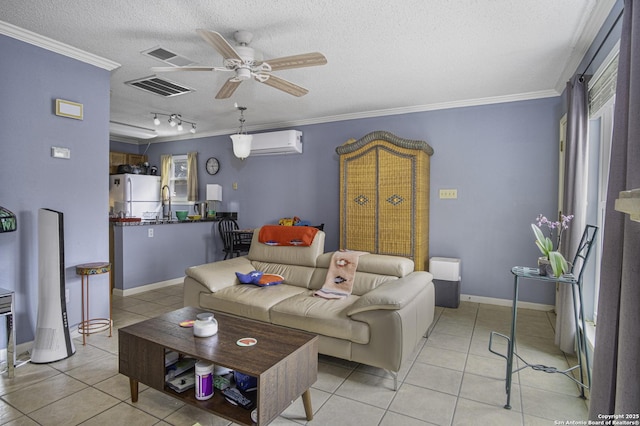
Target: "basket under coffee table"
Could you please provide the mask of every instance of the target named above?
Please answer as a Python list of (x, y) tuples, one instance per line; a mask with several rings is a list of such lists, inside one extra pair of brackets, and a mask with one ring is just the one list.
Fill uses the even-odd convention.
[[(242, 373), (257, 377), (257, 425), (265, 425), (271, 422), (302, 394), (307, 421), (313, 419), (309, 388), (317, 379), (318, 339), (316, 335), (269, 324), (214, 312), (219, 328), (217, 335), (205, 338), (195, 337), (192, 328), (180, 327), (179, 323), (186, 320), (195, 319), (197, 314), (205, 311), (192, 307), (186, 307), (181, 309), (119, 329), (119, 372), (130, 378), (132, 402), (137, 402), (139, 382), (195, 406), (240, 424), (253, 425), (250, 411), (234, 406), (227, 402), (217, 388), (212, 399), (203, 401), (197, 400), (193, 389), (178, 393), (165, 385), (165, 352), (169, 350), (235, 370)], [(238, 346), (235, 342), (244, 337), (257, 338), (257, 345), (246, 347)]]

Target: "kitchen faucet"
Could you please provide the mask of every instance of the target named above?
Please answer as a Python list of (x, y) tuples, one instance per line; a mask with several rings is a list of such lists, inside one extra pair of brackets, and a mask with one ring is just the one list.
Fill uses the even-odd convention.
[[(162, 204), (163, 214), (163, 218), (165, 218), (170, 221), (172, 216), (171, 207), (171, 191), (169, 186), (168, 185), (164, 185), (161, 189)], [(167, 189), (168, 201), (168, 213), (165, 217), (164, 215), (164, 211), (165, 201), (164, 192), (165, 188)]]

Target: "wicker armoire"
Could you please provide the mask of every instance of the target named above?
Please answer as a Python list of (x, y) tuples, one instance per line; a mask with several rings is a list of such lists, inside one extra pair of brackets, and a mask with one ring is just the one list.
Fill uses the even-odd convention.
[(335, 149), (340, 157), (340, 248), (407, 257), (414, 261), (415, 270), (428, 270), (429, 230), (429, 184), (430, 156), (434, 154), (432, 147), (425, 141), (403, 139), (385, 131), (375, 131), (357, 140), (350, 140)]

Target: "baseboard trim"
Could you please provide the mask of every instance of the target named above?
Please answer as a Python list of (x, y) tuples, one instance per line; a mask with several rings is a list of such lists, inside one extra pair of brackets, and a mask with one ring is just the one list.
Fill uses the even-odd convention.
[[(506, 306), (510, 307), (514, 304), (512, 299), (503, 299), (480, 296), (473, 295), (461, 294), (460, 299), (461, 301), (479, 303), (502, 306)], [(555, 309), (554, 305), (541, 304), (537, 303), (518, 301), (518, 307), (528, 309), (544, 311), (550, 311)]]
[(113, 290), (113, 295), (122, 296), (128, 296), (152, 290), (155, 290), (166, 287), (183, 283), (184, 281), (184, 277), (180, 277), (174, 279), (153, 283), (129, 289), (124, 290), (115, 288)]

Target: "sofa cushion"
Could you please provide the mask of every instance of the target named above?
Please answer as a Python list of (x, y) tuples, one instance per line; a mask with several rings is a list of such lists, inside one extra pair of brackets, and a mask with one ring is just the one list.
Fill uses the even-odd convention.
[(299, 287), (283, 284), (274, 286), (260, 287), (249, 285), (237, 285), (227, 287), (219, 291), (212, 295), (213, 297), (201, 296), (202, 302), (206, 299), (206, 308), (215, 310), (265, 322), (271, 322), (270, 313), (270, 309), (275, 305), (283, 300), (290, 298), (306, 290)]
[(248, 257), (252, 261), (259, 261), (269, 263), (315, 267), (317, 258), (323, 252), (324, 248), (325, 234), (321, 231), (317, 232), (310, 246), (272, 246), (259, 242), (259, 228), (254, 232)]
[(214, 262), (187, 268), (185, 272), (187, 276), (192, 278), (206, 287), (212, 292), (216, 292), (226, 287), (236, 285), (238, 282), (236, 272), (247, 274), (256, 269), (251, 263), (246, 256), (242, 256), (219, 262)]
[(361, 344), (367, 344), (369, 340), (369, 327), (367, 323), (351, 320), (346, 313), (352, 304), (358, 300), (359, 296), (351, 295), (343, 299), (335, 299), (329, 300), (319, 297), (314, 297), (312, 291), (305, 291), (277, 303), (271, 309), (271, 323), (336, 338), (347, 340)]
[(315, 268), (311, 267), (294, 265), (271, 263), (256, 261), (251, 262), (255, 269), (264, 273), (265, 274), (274, 274), (282, 276), (284, 279), (283, 283), (304, 288), (308, 288), (312, 275), (314, 274)]

